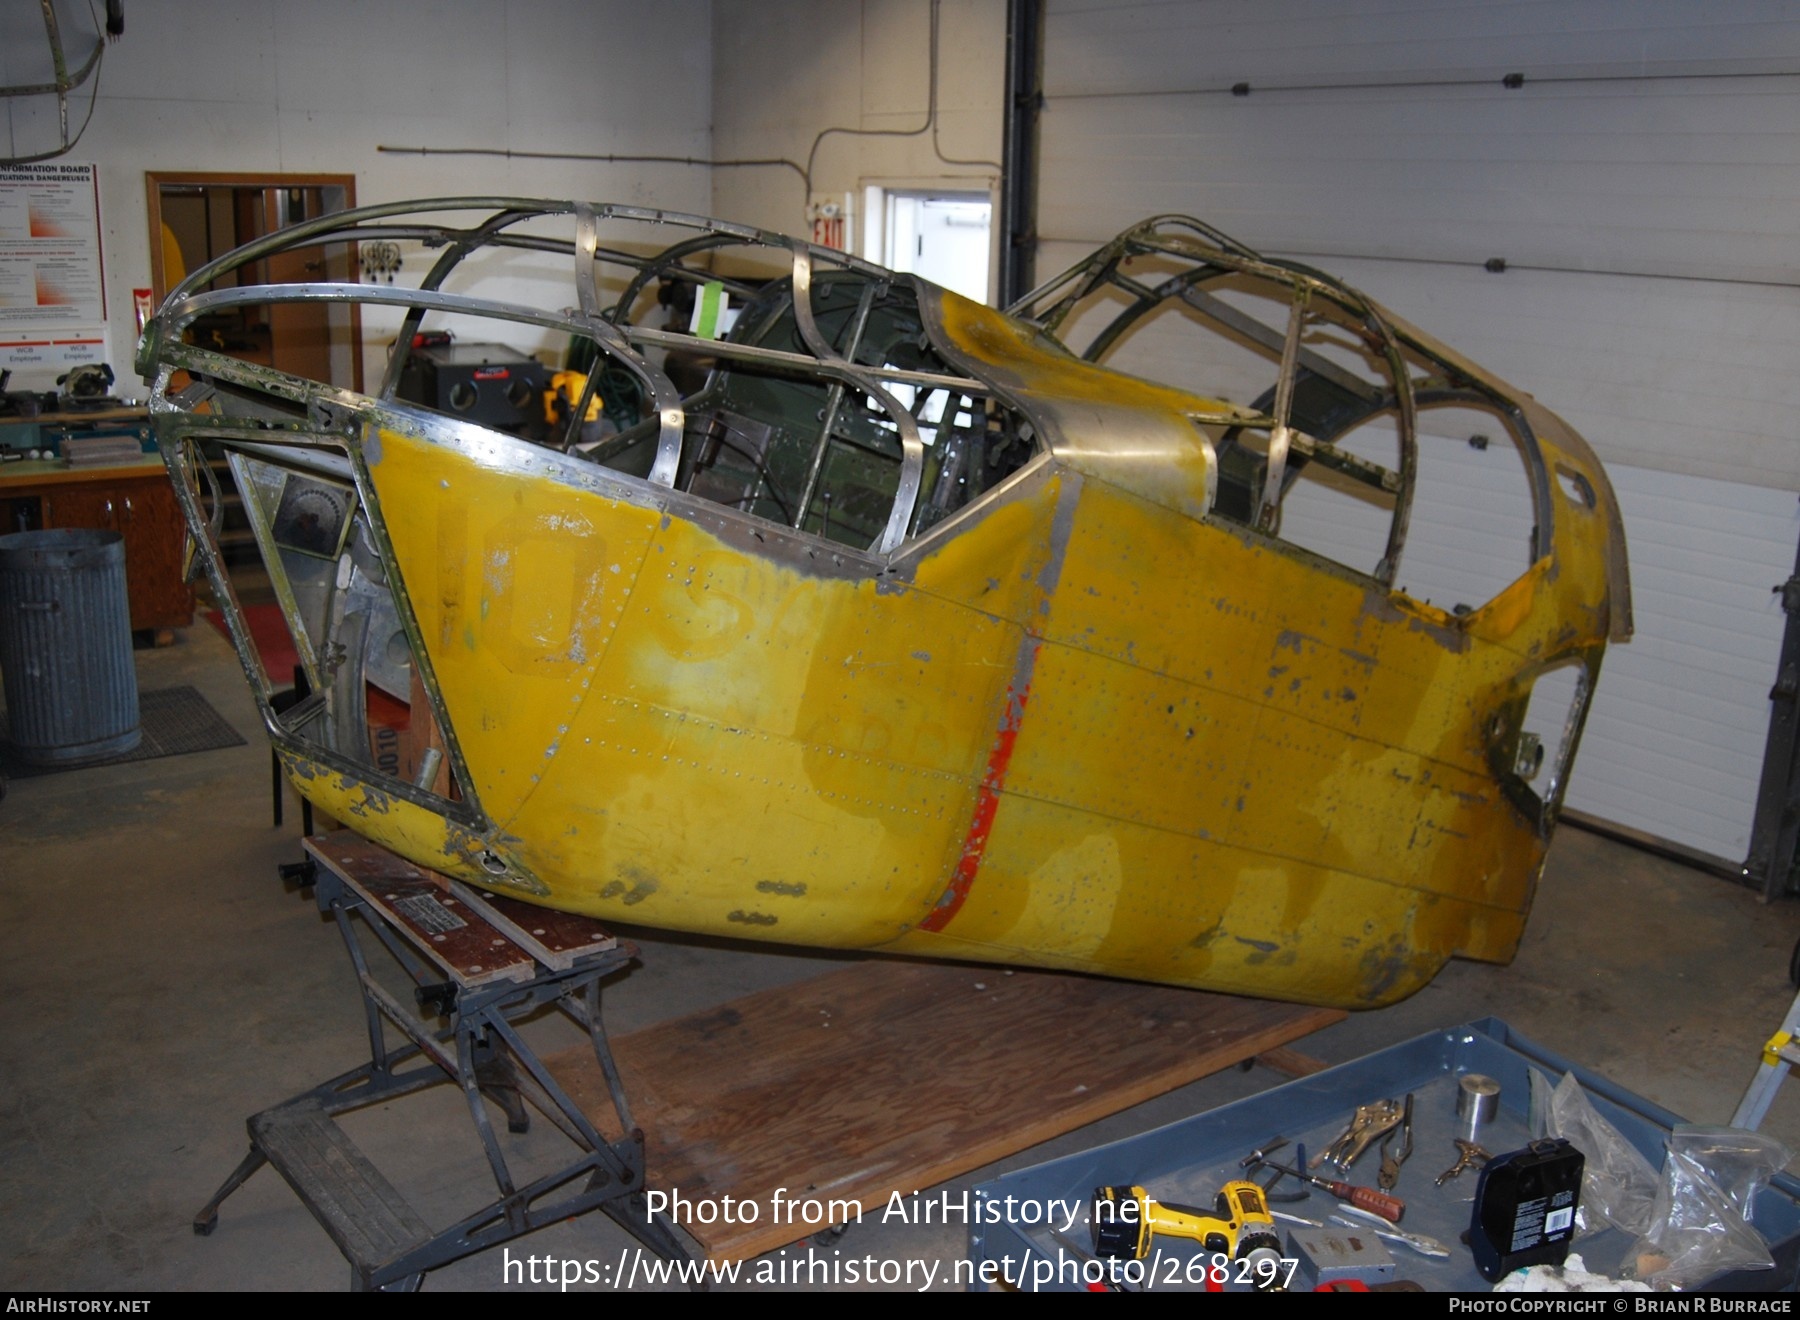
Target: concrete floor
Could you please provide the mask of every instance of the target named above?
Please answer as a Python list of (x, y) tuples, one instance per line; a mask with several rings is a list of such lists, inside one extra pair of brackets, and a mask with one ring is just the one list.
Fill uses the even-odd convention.
[[(270, 828), (268, 757), (244, 683), (222, 638), (197, 625), (164, 650), (137, 652), (142, 689), (193, 684), (250, 739), (246, 747), (15, 781), (0, 807), (0, 928), (12, 945), (0, 974), (0, 1289), (343, 1289), (348, 1272), (337, 1251), (278, 1177), (264, 1169), (228, 1203), (214, 1237), (194, 1237), (189, 1220), (244, 1152), (244, 1118), (356, 1063), (362, 1043), (359, 1003), (337, 938), (312, 907), (275, 880), (276, 863), (298, 858), (297, 808), (283, 831)], [(1571, 828), (1560, 832), (1521, 953), (1509, 968), (1456, 963), (1409, 1002), (1353, 1018), (1296, 1044), (1326, 1062), (1343, 1061), (1435, 1028), (1494, 1013), (1546, 1046), (1697, 1122), (1726, 1122), (1793, 993), (1785, 972), (1800, 926), (1800, 903), (1764, 906), (1748, 891)], [(354, 1137), (430, 1222), (449, 1222), (492, 1193), (459, 1095), (443, 1088), (344, 1121)], [(833, 960), (639, 935), (644, 964), (609, 993), (610, 1026), (621, 1033), (820, 971)], [(954, 1187), (1150, 1128), (1285, 1081), (1260, 1067), (1207, 1079), (957, 1181)], [(964, 1228), (863, 1222), (838, 1246), (848, 1254), (950, 1262), (965, 1255)], [(510, 1252), (615, 1262), (631, 1241), (600, 1215), (548, 1227)], [(427, 1288), (497, 1289), (509, 1285), (498, 1250), (433, 1273)], [(1800, 1083), (1784, 1089), (1764, 1129), (1800, 1148)], [(526, 1138), (508, 1138), (527, 1167), (557, 1154), (542, 1123)], [(545, 1046), (575, 1041), (574, 1031), (557, 1019), (534, 1027)]]

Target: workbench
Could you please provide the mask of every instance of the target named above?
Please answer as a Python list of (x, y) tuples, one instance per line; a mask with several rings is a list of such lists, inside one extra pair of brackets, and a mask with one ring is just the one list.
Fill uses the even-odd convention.
[[(124, 537), (131, 629), (157, 632), (159, 642), (170, 640), (169, 630), (192, 624), (196, 596), (183, 574), (183, 517), (163, 464), (153, 451), (132, 463), (73, 467), (58, 458), (6, 462), (0, 469), (0, 534), (51, 528), (88, 528), (117, 531)], [(60, 439), (83, 432), (133, 431), (149, 439), (148, 416), (143, 409), (117, 409), (82, 413), (46, 413), (34, 418), (0, 418), (0, 451), (16, 453), (60, 445)]]

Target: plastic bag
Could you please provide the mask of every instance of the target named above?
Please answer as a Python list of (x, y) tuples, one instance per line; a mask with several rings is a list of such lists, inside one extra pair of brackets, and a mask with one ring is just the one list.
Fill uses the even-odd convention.
[(1747, 1221), (1754, 1221), (1754, 1203), (1757, 1193), (1794, 1158), (1794, 1152), (1782, 1142), (1758, 1132), (1732, 1127), (1681, 1124), (1673, 1129), (1666, 1143), (1671, 1153), (1680, 1153), (1698, 1163)]
[(1645, 1236), (1654, 1224), (1659, 1187), (1656, 1170), (1629, 1140), (1598, 1113), (1573, 1075), (1565, 1074), (1550, 1098), (1550, 1133), (1568, 1139), (1585, 1157), (1585, 1169), (1577, 1219), (1577, 1238), (1615, 1226), (1632, 1235)]
[(1723, 1271), (1774, 1268), (1774, 1262), (1761, 1235), (1749, 1221), (1756, 1191), (1788, 1162), (1792, 1153), (1780, 1142), (1747, 1130), (1683, 1125), (1674, 1129), (1667, 1141), (1669, 1153), (1654, 1209), (1654, 1224), (1626, 1254), (1621, 1272), (1624, 1277), (1641, 1279), (1660, 1290), (1690, 1288)]
[(1555, 1085), (1547, 1075), (1537, 1068), (1528, 1068), (1528, 1101), (1527, 1126), (1533, 1140), (1552, 1137), (1550, 1110), (1551, 1097)]

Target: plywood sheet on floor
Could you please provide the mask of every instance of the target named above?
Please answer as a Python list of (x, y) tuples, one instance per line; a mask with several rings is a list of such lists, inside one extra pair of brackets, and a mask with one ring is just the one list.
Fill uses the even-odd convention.
[[(907, 1195), (1141, 1102), (1343, 1019), (1342, 1012), (1064, 974), (877, 960), (733, 1001), (725, 1006), (632, 1034), (613, 1043), (636, 1119), (648, 1136), (650, 1186), (722, 1207), (726, 1196), (761, 1206), (753, 1224), (699, 1223), (691, 1215), (677, 1216), (714, 1259), (745, 1259), (781, 1247), (825, 1226), (773, 1208), (773, 1194), (850, 1201), (877, 1212), (895, 1190)], [(590, 1115), (611, 1114), (603, 1081), (589, 1051), (571, 1049), (548, 1063)]]

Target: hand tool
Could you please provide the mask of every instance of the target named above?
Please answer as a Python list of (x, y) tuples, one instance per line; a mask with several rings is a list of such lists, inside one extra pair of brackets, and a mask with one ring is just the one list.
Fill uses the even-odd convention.
[[(1364, 1228), (1383, 1240), (1400, 1243), (1425, 1256), (1436, 1258), (1449, 1258), (1450, 1252), (1441, 1242), (1426, 1235), (1403, 1231), (1378, 1216), (1349, 1205), (1341, 1206), (1342, 1213), (1333, 1213), (1330, 1221), (1342, 1226)], [(1271, 1211), (1272, 1216), (1279, 1221), (1312, 1228), (1324, 1228), (1324, 1222), (1281, 1211)]]
[[(1310, 1190), (1302, 1185), (1296, 1190), (1277, 1193), (1275, 1189), (1285, 1175), (1276, 1169), (1267, 1181), (1260, 1184), (1267, 1202), (1271, 1204), (1300, 1202), (1310, 1198)], [(1289, 1144), (1285, 1137), (1277, 1136), (1239, 1162), (1239, 1168), (1249, 1170), (1264, 1166), (1266, 1155)], [(1296, 1164), (1301, 1168), (1307, 1167), (1305, 1143), (1296, 1145)]]
[(1390, 1098), (1357, 1107), (1349, 1128), (1312, 1163), (1315, 1168), (1330, 1164), (1345, 1172), (1371, 1143), (1388, 1132), (1401, 1121), (1402, 1107), (1398, 1102)]
[(1373, 1188), (1355, 1186), (1350, 1183), (1318, 1177), (1265, 1159), (1261, 1162), (1267, 1167), (1273, 1168), (1325, 1189), (1341, 1199), (1370, 1212), (1391, 1223), (1399, 1223), (1405, 1211), (1405, 1204), (1401, 1199)]
[(1442, 1173), (1436, 1180), (1435, 1185), (1441, 1187), (1447, 1182), (1459, 1176), (1465, 1170), (1471, 1167), (1485, 1166), (1494, 1157), (1477, 1143), (1461, 1138), (1455, 1138), (1455, 1144), (1459, 1152), (1459, 1159), (1457, 1163)]
[(1341, 1225), (1366, 1228), (1380, 1238), (1402, 1244), (1423, 1255), (1435, 1258), (1448, 1258), (1451, 1253), (1443, 1243), (1427, 1235), (1403, 1231), (1373, 1215), (1352, 1206), (1343, 1206), (1344, 1213), (1333, 1213), (1332, 1221)]
[[(1391, 1191), (1396, 1185), (1401, 1166), (1412, 1154), (1412, 1117), (1414, 1098), (1413, 1093), (1408, 1093), (1405, 1098), (1402, 1116), (1398, 1125), (1382, 1135), (1380, 1147), (1380, 1168), (1377, 1178), (1377, 1184), (1382, 1190)], [(1389, 1151), (1397, 1132), (1400, 1136), (1402, 1144), (1397, 1152)]]
[(1271, 1218), (1286, 1223), (1313, 1228), (1321, 1228), (1325, 1226), (1322, 1221), (1282, 1211), (1271, 1210)]

